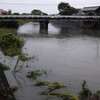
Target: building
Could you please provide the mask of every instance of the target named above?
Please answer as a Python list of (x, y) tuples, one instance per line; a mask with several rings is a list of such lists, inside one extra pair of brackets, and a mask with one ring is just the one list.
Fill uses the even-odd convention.
[(80, 16), (81, 14), (86, 15), (100, 15), (100, 6), (93, 6), (91, 7), (85, 7), (79, 11)]
[(2, 9), (0, 9), (0, 16), (4, 10)]

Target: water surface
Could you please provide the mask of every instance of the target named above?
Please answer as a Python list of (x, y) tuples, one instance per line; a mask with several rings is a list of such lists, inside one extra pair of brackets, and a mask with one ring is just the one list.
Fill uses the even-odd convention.
[[(44, 75), (39, 78), (41, 80), (50, 80), (51, 82), (56, 81), (63, 83), (68, 86), (71, 90), (71, 92), (77, 95), (77, 94), (80, 90), (81, 84), (83, 80), (87, 81), (89, 87), (93, 92), (99, 89), (100, 91), (100, 37), (99, 39), (100, 34), (100, 30), (86, 29), (67, 28), (65, 27), (53, 26), (50, 22), (48, 30), (39, 30), (39, 24), (37, 23), (34, 24), (30, 22), (30, 23), (23, 25), (25, 26), (20, 26), (18, 30), (17, 31), (20, 36), (25, 40), (25, 43), (24, 48), (27, 48), (27, 53), (31, 56), (35, 56), (35, 59), (31, 63), (32, 67), (22, 69), (22, 70), (17, 73), (16, 72), (15, 78), (10, 72), (6, 72), (10, 85), (16, 85), (20, 86), (20, 88), (18, 92), (16, 92), (16, 96), (18, 100), (44, 100), (46, 96), (40, 96), (39, 97), (38, 92), (42, 90), (41, 88), (35, 87), (32, 85), (36, 82), (26, 78), (26, 73), (28, 70), (37, 69), (46, 69), (48, 74), (47, 77)], [(63, 89), (59, 91), (63, 92), (67, 90)], [(59, 100), (55, 98), (54, 98), (53, 100)]]

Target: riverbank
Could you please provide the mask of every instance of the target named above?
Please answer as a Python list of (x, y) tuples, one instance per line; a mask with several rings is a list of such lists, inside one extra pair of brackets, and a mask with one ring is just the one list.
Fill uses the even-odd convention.
[(15, 92), (14, 88), (12, 88), (10, 87), (4, 72), (2, 68), (1, 69), (1, 64), (0, 67), (0, 100), (16, 100), (14, 94), (14, 90)]

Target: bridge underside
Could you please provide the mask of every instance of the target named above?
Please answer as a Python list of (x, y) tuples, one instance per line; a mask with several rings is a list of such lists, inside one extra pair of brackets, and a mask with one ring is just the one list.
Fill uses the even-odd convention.
[(92, 21), (94, 22), (90, 21), (84, 21), (82, 22), (81, 23), (81, 28), (97, 28), (100, 24), (96, 21)]
[[(59, 22), (60, 25), (60, 22), (61, 22), (61, 23), (60, 27), (62, 24), (62, 23), (66, 23), (66, 24), (71, 22), (71, 24), (72, 22), (74, 26), (74, 23), (78, 23), (77, 22), (81, 23), (80, 26), (82, 28), (98, 28), (99, 27), (100, 29), (100, 21), (55, 21), (50, 21), (53, 22)], [(7, 20), (5, 21), (0, 21), (0, 27), (4, 27), (13, 28), (17, 28), (19, 26), (18, 21), (12, 21), (8, 20), (10, 21)], [(40, 25), (40, 29), (46, 29), (47, 31), (48, 27), (49, 21), (39, 21)], [(67, 24), (66, 28), (68, 26)], [(70, 26), (70, 25), (69, 24), (69, 26)]]
[[(97, 21), (80, 21), (79, 24), (80, 22), (80, 27), (83, 28), (95, 28), (99, 26), (100, 29), (100, 23)], [(18, 21), (0, 21), (0, 27), (4, 27), (13, 28), (18, 28), (19, 24), (18, 25)], [(47, 31), (48, 27), (49, 21), (39, 21), (40, 25), (40, 31), (42, 29), (46, 29)], [(77, 22), (73, 21), (54, 21), (57, 22), (62, 25), (59, 26), (63, 25), (63, 23), (68, 25), (66, 25), (67, 28), (69, 24), (70, 27), (70, 22), (72, 25), (72, 22), (75, 27), (77, 27), (74, 25), (77, 25), (73, 23), (79, 23), (76, 21)], [(52, 22), (54, 22), (53, 20)]]

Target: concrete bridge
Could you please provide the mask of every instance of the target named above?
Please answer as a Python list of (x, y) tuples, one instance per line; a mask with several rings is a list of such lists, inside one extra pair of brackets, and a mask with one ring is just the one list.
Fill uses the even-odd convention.
[(48, 27), (48, 23), (51, 21), (74, 21), (78, 22), (81, 21), (83, 25), (87, 24), (86, 25), (90, 23), (88, 22), (92, 23), (90, 22), (94, 23), (100, 21), (100, 16), (56, 16), (42, 15), (0, 15), (0, 21), (18, 21), (22, 20), (27, 21), (39, 22), (40, 24), (40, 28), (44, 28), (47, 29)]

